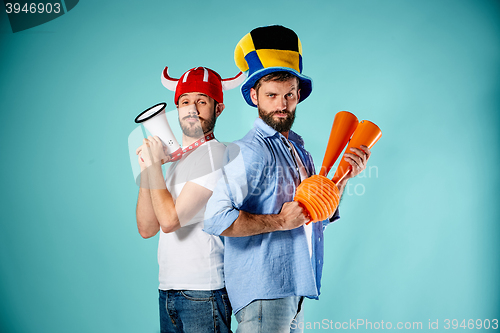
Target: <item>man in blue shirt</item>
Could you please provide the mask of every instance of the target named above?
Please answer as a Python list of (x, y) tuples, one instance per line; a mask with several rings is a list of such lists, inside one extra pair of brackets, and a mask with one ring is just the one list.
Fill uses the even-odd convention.
[[(238, 322), (238, 333), (255, 332), (302, 332), (298, 325), (289, 325), (294, 321), (299, 322), (303, 320), (301, 304), (304, 297), (317, 299), (319, 295), (323, 260), (323, 231), (327, 224), (339, 218), (338, 210), (327, 220), (316, 223), (304, 224), (311, 219), (298, 203), (293, 201), (295, 190), (301, 181), (316, 173), (310, 153), (305, 150), (302, 138), (291, 130), (297, 104), (308, 96), (312, 90), (312, 80), (301, 73), (302, 69), (301, 44), (296, 34), (291, 30), (281, 26), (270, 26), (255, 29), (239, 42), (235, 52), (235, 60), (240, 69), (247, 72), (248, 78), (242, 86), (242, 92), (247, 104), (258, 107), (259, 117), (255, 122), (253, 129), (243, 138), (235, 142), (240, 151), (236, 158), (229, 152), (227, 158), (230, 162), (224, 167), (223, 176), (219, 181), (207, 205), (204, 229), (207, 233), (225, 236), (225, 255), (224, 259), (226, 287)], [(341, 194), (348, 179), (355, 176), (365, 169), (370, 153), (368, 148), (361, 146), (346, 158), (353, 167), (347, 178), (337, 185)]]

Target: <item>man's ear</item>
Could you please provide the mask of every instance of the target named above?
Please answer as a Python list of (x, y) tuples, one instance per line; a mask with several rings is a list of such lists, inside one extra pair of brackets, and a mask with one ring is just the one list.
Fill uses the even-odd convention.
[(215, 114), (217, 118), (222, 112), (225, 108), (225, 105), (222, 103), (218, 103), (216, 107)]
[(250, 91), (250, 96), (253, 103), (257, 106), (258, 101), (257, 98), (257, 91), (253, 88), (251, 88)]
[(299, 103), (300, 99), (300, 89), (298, 89), (297, 94), (297, 100)]

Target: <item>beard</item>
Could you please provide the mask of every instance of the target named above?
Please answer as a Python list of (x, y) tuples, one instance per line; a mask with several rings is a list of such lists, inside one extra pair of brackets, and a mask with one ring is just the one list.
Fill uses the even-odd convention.
[[(283, 132), (288, 132), (291, 128), (294, 122), (295, 118), (295, 109), (292, 111), (273, 111), (269, 112), (262, 109), (258, 107), (259, 116), (266, 124), (278, 132), (282, 133)], [(273, 116), (278, 113), (283, 113), (287, 115), (285, 118), (279, 118), (276, 120)]]
[[(216, 119), (215, 114), (215, 106), (214, 111), (212, 116), (207, 119), (202, 118), (196, 115), (189, 115), (179, 120), (180, 125), (184, 134), (188, 137), (199, 139), (205, 134), (213, 130), (215, 123)], [(199, 121), (193, 123), (186, 121), (191, 118)]]

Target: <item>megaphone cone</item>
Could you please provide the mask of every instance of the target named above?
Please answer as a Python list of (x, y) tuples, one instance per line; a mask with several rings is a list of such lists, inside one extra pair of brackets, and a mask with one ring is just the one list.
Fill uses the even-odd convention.
[[(351, 147), (358, 148), (362, 145), (372, 148), (382, 135), (382, 133), (378, 126), (371, 122), (366, 120), (360, 122), (355, 131), (344, 154), (347, 153), (352, 153), (350, 150)], [(336, 185), (349, 173), (351, 169), (351, 165), (346, 161), (342, 158), (332, 180)]]
[(324, 158), (320, 172), (320, 175), (326, 176), (345, 147), (358, 125), (358, 118), (353, 114), (346, 111), (341, 111), (336, 114), (334, 120)]
[(159, 103), (144, 111), (135, 118), (135, 122), (143, 124), (150, 133), (154, 136), (158, 136), (166, 147), (167, 149), (167, 154), (172, 154), (180, 149), (180, 146), (177, 141), (170, 127), (165, 113), (166, 103)]

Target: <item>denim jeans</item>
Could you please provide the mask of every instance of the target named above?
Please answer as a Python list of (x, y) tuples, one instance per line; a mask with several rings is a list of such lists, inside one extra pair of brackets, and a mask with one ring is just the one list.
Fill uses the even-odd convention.
[[(304, 331), (302, 330), (303, 324), (299, 325), (303, 320), (303, 314), (302, 305), (303, 297), (299, 296), (293, 296), (279, 299), (265, 300), (255, 300), (243, 308), (235, 314), (238, 323), (238, 327), (236, 333), (292, 333), (300, 333)], [(293, 326), (291, 324), (293, 319)]]
[(159, 290), (160, 325), (161, 333), (231, 333), (231, 315), (232, 309), (225, 288), (211, 291), (189, 290)]

